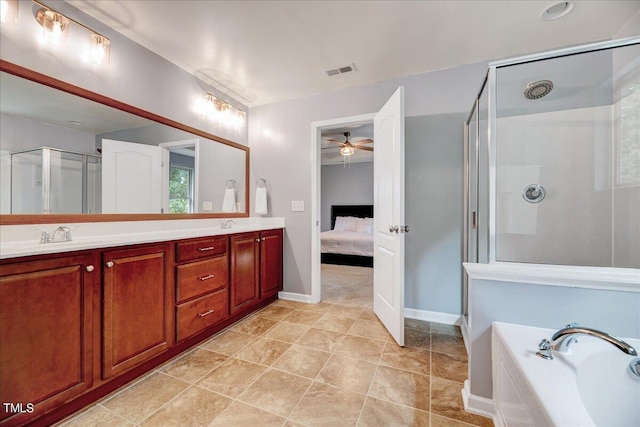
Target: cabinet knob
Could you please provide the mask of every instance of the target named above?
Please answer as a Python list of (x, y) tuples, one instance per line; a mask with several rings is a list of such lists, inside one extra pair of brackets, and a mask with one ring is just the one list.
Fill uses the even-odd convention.
[(106, 267), (111, 268), (112, 268), (114, 264), (113, 261), (109, 261), (105, 263)]
[(255, 241), (259, 243), (260, 242), (260, 238), (256, 238)]
[(92, 272), (94, 271), (94, 267), (93, 265), (90, 265), (86, 266), (86, 271), (88, 272)]
[(260, 240), (264, 241), (267, 239), (264, 237)]

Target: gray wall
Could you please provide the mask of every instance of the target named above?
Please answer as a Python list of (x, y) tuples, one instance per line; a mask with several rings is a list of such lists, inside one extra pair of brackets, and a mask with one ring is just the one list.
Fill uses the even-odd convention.
[[(491, 322), (496, 321), (553, 329), (559, 329), (572, 322), (605, 331), (613, 335), (626, 338), (640, 338), (640, 293), (571, 287), (571, 285), (559, 286), (485, 280), (471, 280), (470, 285), (470, 299), (471, 317), (469, 375), (471, 394), (487, 398), (492, 398), (491, 329)], [(537, 349), (538, 342), (531, 342), (531, 352)]]
[(373, 205), (373, 162), (364, 162), (362, 163), (354, 163), (346, 168), (342, 165), (326, 165), (321, 167), (321, 231), (326, 231), (331, 229), (331, 205)]
[(411, 228), (405, 239), (405, 307), (445, 313), (459, 314), (461, 310), (461, 294), (462, 260), (461, 256), (463, 208), (463, 125), (468, 113), (448, 114), (407, 118), (405, 122), (405, 208), (406, 222)]
[[(400, 85), (405, 86), (405, 111), (407, 116), (427, 116), (457, 113), (467, 114), (479, 89), (486, 71), (486, 63), (479, 63), (397, 79), (393, 79), (370, 85), (252, 108), (249, 130), (249, 144), (252, 156), (251, 174), (253, 183), (259, 176), (269, 180), (270, 200), (270, 216), (286, 218), (286, 229), (284, 251), (284, 291), (311, 295), (311, 151), (312, 147), (311, 122), (377, 112)], [(442, 294), (430, 297), (428, 304), (422, 286), (414, 281), (405, 289), (408, 300), (414, 308), (423, 309), (437, 307), (459, 313), (459, 308), (454, 309), (459, 303), (459, 284), (446, 289), (444, 299)], [(443, 205), (436, 208), (446, 211), (435, 218), (422, 217), (420, 221), (429, 221), (435, 230), (440, 226), (439, 222), (444, 216), (451, 215), (451, 206)], [(433, 171), (432, 177), (438, 182), (460, 173), (447, 170), (443, 167)], [(290, 212), (291, 200), (303, 200), (307, 209), (303, 212)], [(446, 272), (451, 277), (459, 274), (459, 265), (454, 272)], [(460, 205), (454, 215), (460, 217), (462, 213)], [(456, 168), (462, 168), (461, 155)], [(449, 217), (443, 228), (449, 227)], [(462, 147), (462, 136), (457, 143)], [(462, 127), (462, 121), (455, 126)]]
[[(207, 90), (245, 110), (244, 105), (208, 85), (187, 72), (78, 10), (66, 2), (45, 0), (44, 3), (71, 18), (110, 38), (111, 42), (110, 64), (99, 67), (83, 62), (75, 49), (52, 49), (47, 46), (42, 47), (35, 36), (40, 30), (39, 24), (33, 19), (20, 19), (19, 25), (3, 25), (0, 35), (0, 57), (8, 61), (84, 88), (227, 139), (247, 145), (247, 127), (237, 129), (213, 122), (194, 110), (194, 105), (203, 99)], [(32, 17), (32, 2), (20, 1), (19, 17)]]

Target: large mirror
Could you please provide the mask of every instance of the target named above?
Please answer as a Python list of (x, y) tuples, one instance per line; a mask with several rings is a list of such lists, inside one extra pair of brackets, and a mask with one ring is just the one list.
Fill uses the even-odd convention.
[(30, 222), (56, 222), (63, 214), (65, 221), (89, 221), (237, 216), (248, 216), (248, 181), (249, 148), (217, 137), (9, 63), (3, 60), (0, 64), (0, 216), (3, 224)]

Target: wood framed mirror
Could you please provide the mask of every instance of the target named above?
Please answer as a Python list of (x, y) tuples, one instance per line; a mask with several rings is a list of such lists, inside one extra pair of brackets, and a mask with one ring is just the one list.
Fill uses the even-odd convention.
[(249, 147), (239, 144), (6, 61), (0, 59), (0, 225), (19, 224), (189, 219), (249, 217), (249, 175), (250, 153)]

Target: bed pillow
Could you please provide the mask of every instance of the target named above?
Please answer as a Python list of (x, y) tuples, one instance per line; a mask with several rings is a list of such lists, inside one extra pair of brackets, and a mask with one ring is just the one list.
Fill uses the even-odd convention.
[(356, 227), (355, 231), (361, 233), (373, 234), (373, 218), (358, 218), (356, 223)]
[(349, 217), (337, 216), (335, 221), (334, 230), (339, 231), (355, 231), (358, 218), (354, 217)]

